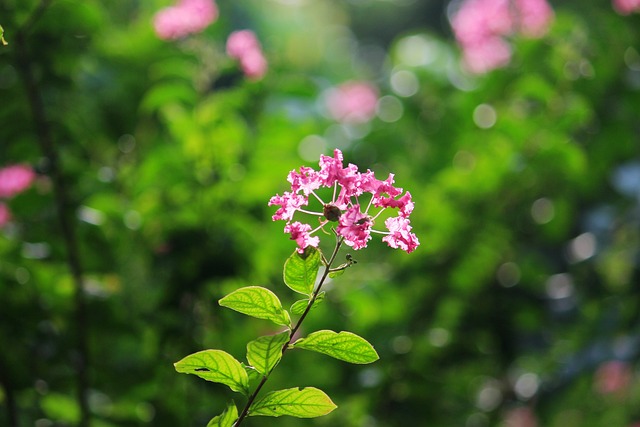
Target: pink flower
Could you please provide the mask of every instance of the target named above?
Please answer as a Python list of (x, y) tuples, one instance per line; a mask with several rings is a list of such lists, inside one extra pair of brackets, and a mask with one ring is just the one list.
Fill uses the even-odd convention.
[(13, 165), (0, 169), (0, 198), (10, 198), (26, 190), (32, 184), (35, 179), (35, 172), (29, 166), (23, 165)]
[(603, 363), (598, 368), (595, 373), (594, 384), (596, 390), (602, 394), (609, 394), (618, 392), (627, 389), (631, 382), (633, 375), (631, 366), (627, 362), (613, 360)]
[(10, 211), (8, 207), (5, 203), (0, 202), (0, 228), (4, 227), (9, 221), (10, 221), (11, 217)]
[(227, 40), (226, 47), (227, 54), (231, 57), (239, 60), (242, 69), (244, 73), (248, 78), (256, 80), (262, 78), (266, 73), (268, 66), (266, 59), (263, 54), (260, 43), (254, 33), (249, 30), (240, 30), (230, 34)]
[(308, 200), (305, 196), (289, 192), (284, 192), (282, 196), (276, 195), (271, 198), (268, 204), (268, 206), (276, 205), (280, 207), (272, 217), (273, 220), (283, 220), (290, 221), (297, 210), (309, 203)]
[[(386, 235), (383, 239), (389, 246), (411, 252), (419, 245), (418, 239), (411, 231), (409, 217), (414, 207), (410, 193), (394, 186), (393, 173), (384, 181), (376, 179), (373, 172), (360, 173), (356, 165), (350, 164), (344, 167), (342, 151), (335, 149), (333, 157), (321, 155), (319, 163), (319, 171), (304, 166), (289, 173), (288, 180), (291, 184), (291, 190), (272, 197), (268, 204), (280, 207), (273, 216), (273, 220), (287, 220), (285, 230), (298, 244), (298, 250), (302, 251), (306, 246), (318, 246), (319, 238), (311, 236), (331, 223), (337, 223), (334, 231), (346, 244), (357, 250), (365, 247), (371, 238), (371, 232)], [(373, 229), (376, 220), (386, 209), (397, 209), (399, 217), (386, 220), (387, 231)], [(291, 222), (296, 214), (310, 215), (319, 217), (318, 226), (314, 229), (311, 225), (298, 222)], [(330, 201), (324, 201), (317, 192), (323, 187), (333, 189)], [(301, 209), (309, 205), (310, 199), (317, 201), (317, 211)], [(361, 197), (369, 201), (363, 211), (360, 201)]]
[(626, 15), (630, 14), (634, 12), (640, 12), (640, 0), (613, 0), (613, 6), (616, 12), (622, 15)]
[(553, 11), (546, 0), (466, 0), (452, 19), (452, 28), (463, 52), (463, 61), (465, 66), (470, 72), (480, 74), (507, 65), (511, 57), (511, 48), (505, 38), (518, 34), (534, 38), (541, 37), (546, 33), (553, 18)]
[(419, 246), (419, 242), (416, 236), (411, 231), (412, 228), (408, 219), (404, 217), (390, 217), (384, 222), (390, 234), (381, 239), (393, 248), (400, 248), (408, 253), (412, 252), (414, 250)]
[(218, 9), (214, 0), (180, 0), (176, 5), (165, 8), (156, 13), (153, 20), (154, 28), (158, 37), (164, 40), (174, 40), (186, 37), (187, 35), (200, 32), (216, 20), (218, 16)]
[(339, 235), (343, 236), (346, 244), (357, 250), (366, 247), (367, 241), (371, 239), (370, 232), (372, 224), (371, 219), (365, 214), (360, 211), (360, 206), (356, 204), (350, 207), (339, 219), (339, 224), (336, 230)]
[(369, 121), (375, 116), (378, 97), (378, 92), (376, 88), (369, 83), (350, 81), (330, 90), (327, 95), (326, 100), (327, 109), (331, 117), (339, 122), (352, 123), (364, 123)]
[(311, 230), (311, 226), (307, 224), (303, 224), (299, 222), (292, 223), (285, 224), (284, 232), (291, 234), (291, 240), (295, 240), (298, 246), (297, 252), (303, 253), (305, 248), (309, 246), (317, 247), (319, 244), (319, 237), (315, 236), (311, 237), (309, 233)]

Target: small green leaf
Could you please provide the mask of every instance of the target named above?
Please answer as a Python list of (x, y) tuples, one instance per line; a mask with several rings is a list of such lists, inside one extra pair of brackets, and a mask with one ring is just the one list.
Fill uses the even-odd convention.
[(262, 379), (263, 375), (258, 372), (253, 366), (249, 366), (242, 363), (242, 364), (244, 368), (247, 373), (250, 382), (254, 381), (258, 381)]
[(187, 356), (174, 364), (176, 371), (180, 373), (194, 374), (206, 380), (227, 385), (234, 391), (248, 394), (248, 376), (241, 363), (229, 354), (221, 350), (205, 350)]
[(297, 301), (292, 304), (290, 308), (290, 312), (295, 315), (301, 315), (305, 310), (309, 302), (309, 299), (303, 299)]
[[(298, 301), (294, 302), (290, 308), (291, 313), (295, 315), (301, 315), (305, 310), (309, 302), (309, 299), (303, 299)], [(325, 292), (323, 291), (318, 294), (315, 301), (311, 309), (316, 308), (319, 303), (323, 301), (325, 296)]]
[(268, 375), (271, 370), (275, 367), (282, 357), (282, 349), (284, 345), (289, 339), (289, 331), (275, 335), (265, 336), (259, 338), (247, 344), (247, 359), (252, 366), (259, 372), (264, 375)]
[(271, 291), (265, 288), (257, 286), (251, 286), (238, 289), (218, 301), (220, 305), (253, 317), (270, 320), (277, 324), (282, 325), (289, 326), (291, 321), (288, 312), (284, 310), (280, 301), (276, 295)]
[(321, 263), (321, 255), (318, 249), (311, 247), (306, 247), (304, 254), (299, 254), (296, 250), (285, 262), (283, 275), (285, 284), (294, 291), (310, 296), (314, 289), (316, 280)]
[(340, 270), (333, 271), (329, 273), (329, 277), (333, 279), (334, 278), (336, 278), (344, 274), (345, 270), (346, 269), (338, 269)]
[(211, 419), (207, 425), (207, 427), (232, 427), (234, 423), (238, 417), (238, 412), (236, 407), (234, 403), (230, 402), (226, 410), (222, 414)]
[(337, 407), (325, 393), (317, 388), (309, 387), (305, 388), (293, 388), (271, 392), (266, 395), (261, 399), (255, 402), (250, 408), (249, 415), (254, 416), (260, 415), (278, 417), (283, 415), (287, 415), (302, 418), (310, 418), (317, 417), (328, 414)]
[(356, 364), (363, 364), (372, 363), (380, 358), (371, 344), (364, 339), (353, 333), (344, 331), (338, 333), (328, 330), (322, 330), (310, 334), (306, 337), (298, 340), (293, 344), (293, 348), (301, 348), (317, 352), (328, 355), (337, 359)]
[(8, 43), (4, 38), (4, 30), (0, 24), (0, 44), (4, 45), (4, 46), (8, 45)]

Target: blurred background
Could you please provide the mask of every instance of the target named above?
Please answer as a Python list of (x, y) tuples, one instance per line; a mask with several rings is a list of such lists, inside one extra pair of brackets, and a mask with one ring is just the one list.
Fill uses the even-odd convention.
[[(629, 427), (640, 425), (640, 21), (639, 2), (512, 0), (207, 0), (108, 0), (0, 0), (0, 20), (7, 45), (0, 45), (0, 311), (0, 426), (204, 426), (233, 399), (241, 406), (245, 401), (224, 386), (174, 372), (173, 363), (190, 353), (207, 348), (223, 349), (243, 361), (247, 341), (275, 331), (270, 324), (219, 307), (216, 300), (243, 285), (270, 287), (288, 305), (296, 298), (282, 282), (282, 265), (295, 246), (272, 219), (268, 198), (287, 189), (286, 173), (302, 165), (317, 166), (318, 156), (341, 148), (347, 162), (375, 171), (379, 179), (395, 172), (396, 184), (413, 193), (412, 226), (422, 245), (412, 254), (390, 249), (378, 239), (352, 254), (359, 263), (329, 285), (326, 302), (311, 314), (304, 329), (350, 330), (370, 340), (382, 358), (372, 365), (353, 365), (308, 352), (289, 352), (266, 385), (269, 390), (305, 385), (323, 388), (340, 408), (315, 420), (250, 418), (246, 426)], [(226, 45), (231, 33), (248, 29), (256, 37), (235, 50)]]

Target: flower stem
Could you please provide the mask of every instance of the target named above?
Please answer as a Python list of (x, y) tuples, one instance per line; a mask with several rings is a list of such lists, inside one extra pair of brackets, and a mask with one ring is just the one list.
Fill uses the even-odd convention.
[[(282, 356), (286, 352), (300, 326), (310, 311), (319, 293), (329, 274), (331, 265), (335, 260), (339, 250), (343, 242), (343, 236), (337, 236), (336, 245), (331, 256), (327, 262), (325, 268), (318, 285), (313, 293), (305, 310), (291, 330), (288, 341), (282, 346)], [(256, 398), (258, 394), (268, 379), (271, 371), (263, 377), (252, 394), (249, 397), (247, 402), (234, 425), (234, 427), (239, 427), (243, 420), (248, 416), (249, 410)]]

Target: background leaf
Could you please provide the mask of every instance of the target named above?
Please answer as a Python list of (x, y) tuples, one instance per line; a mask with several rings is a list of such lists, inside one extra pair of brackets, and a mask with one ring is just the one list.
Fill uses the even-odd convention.
[(323, 391), (313, 387), (305, 388), (294, 388), (276, 391), (267, 394), (261, 399), (257, 401), (251, 406), (249, 415), (254, 416), (260, 415), (278, 417), (284, 415), (293, 416), (299, 418), (312, 418), (325, 415), (332, 411), (337, 407)]
[(364, 364), (371, 363), (379, 359), (378, 354), (370, 343), (356, 334), (345, 331), (338, 333), (328, 330), (322, 330), (310, 334), (306, 337), (298, 340), (293, 344), (293, 348), (300, 348), (322, 353), (341, 360), (357, 364)]
[(282, 357), (282, 346), (289, 340), (290, 332), (287, 331), (276, 335), (264, 336), (252, 341), (247, 344), (247, 360), (257, 371), (264, 375), (268, 375), (271, 370), (275, 367)]
[(307, 247), (304, 253), (300, 254), (295, 250), (285, 263), (283, 275), (285, 284), (294, 291), (310, 296), (313, 292), (321, 261), (320, 253), (318, 249), (311, 247)]
[(247, 393), (248, 385), (248, 376), (242, 364), (229, 354), (221, 350), (205, 350), (187, 356), (174, 364), (176, 371), (181, 373), (194, 374), (206, 380), (227, 385), (234, 391)]
[(220, 305), (253, 317), (270, 320), (277, 324), (286, 326), (290, 325), (290, 318), (288, 312), (284, 310), (278, 297), (271, 291), (265, 288), (256, 286), (252, 286), (239, 289), (227, 295), (219, 301)]

